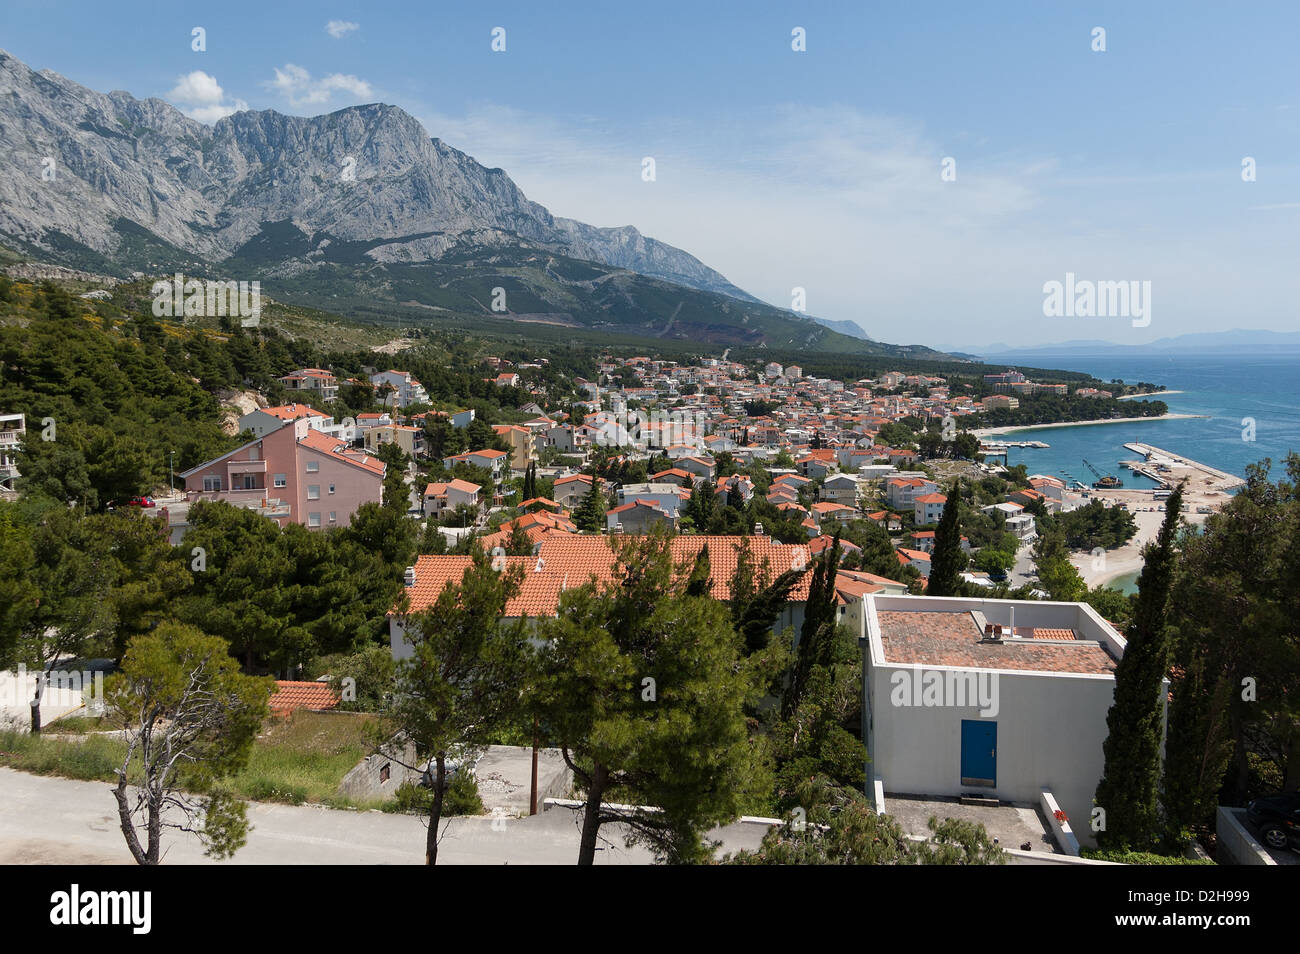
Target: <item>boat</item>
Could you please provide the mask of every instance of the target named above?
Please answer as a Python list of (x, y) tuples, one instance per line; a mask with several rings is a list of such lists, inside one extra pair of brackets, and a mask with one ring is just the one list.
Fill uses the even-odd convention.
[(1099, 471), (1084, 458), (1083, 464), (1099, 479), (1092, 484), (1094, 489), (1108, 490), (1109, 489), (1119, 489), (1123, 487), (1123, 483), (1116, 475), (1108, 475), (1102, 476)]

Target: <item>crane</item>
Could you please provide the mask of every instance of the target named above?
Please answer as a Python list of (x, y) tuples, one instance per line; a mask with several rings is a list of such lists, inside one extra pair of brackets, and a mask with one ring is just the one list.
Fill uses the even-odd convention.
[(1122, 481), (1117, 477), (1113, 475), (1108, 475), (1104, 476), (1084, 458), (1083, 463), (1098, 479), (1092, 486), (1096, 489), (1117, 489), (1123, 486)]

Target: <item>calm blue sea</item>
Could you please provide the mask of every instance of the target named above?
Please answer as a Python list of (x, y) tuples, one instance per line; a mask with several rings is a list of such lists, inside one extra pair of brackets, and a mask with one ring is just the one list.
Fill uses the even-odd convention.
[[(1118, 466), (1119, 461), (1135, 458), (1122, 444), (1139, 440), (1244, 477), (1247, 464), (1269, 457), (1274, 461), (1273, 474), (1276, 479), (1288, 451), (1300, 451), (1300, 354), (1253, 355), (1239, 354), (1213, 355), (1200, 354), (1168, 356), (1036, 355), (1016, 360), (1039, 367), (1085, 371), (1103, 380), (1146, 381), (1185, 393), (1162, 396), (1172, 413), (1208, 415), (1205, 419), (1165, 420), (1045, 429), (1019, 433), (1021, 439), (1039, 439), (1051, 445), (1050, 449), (1010, 449), (1010, 463), (1024, 463), (1030, 471), (1080, 480), (1090, 485), (1095, 479), (1082, 462), (1086, 459), (1101, 472), (1119, 475), (1127, 487), (1153, 487), (1154, 483)], [(1254, 420), (1254, 440), (1244, 439), (1246, 417)]]

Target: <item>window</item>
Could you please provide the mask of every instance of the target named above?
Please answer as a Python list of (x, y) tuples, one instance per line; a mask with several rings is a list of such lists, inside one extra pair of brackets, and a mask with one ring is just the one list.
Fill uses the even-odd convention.
[(247, 490), (258, 489), (256, 474), (242, 474), (236, 479), (239, 485), (239, 489), (243, 489)]
[(276, 474), (274, 477), (274, 488), (283, 488), (287, 486), (286, 474)]
[(306, 465), (306, 471), (309, 473), (314, 473), (319, 471), (319, 461), (308, 461)]
[(328, 487), (328, 493), (332, 495), (335, 493), (335, 484), (331, 483)]
[(321, 514), (318, 512), (313, 512), (308, 514), (308, 527), (321, 527)]
[(209, 475), (203, 477), (203, 487), (204, 491), (219, 491), (222, 489), (221, 482), (221, 477), (218, 475)]
[(320, 496), (320, 485), (309, 485), (308, 487), (307, 500), (317, 500)]
[(329, 515), (329, 523), (333, 524), (337, 523), (337, 512), (331, 511)]

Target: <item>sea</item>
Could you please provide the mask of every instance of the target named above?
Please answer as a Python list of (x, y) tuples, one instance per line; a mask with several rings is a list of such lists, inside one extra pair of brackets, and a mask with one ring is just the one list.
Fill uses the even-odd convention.
[[(1119, 466), (1120, 461), (1136, 459), (1123, 445), (1138, 440), (1244, 478), (1248, 464), (1271, 458), (1273, 479), (1282, 476), (1287, 452), (1300, 452), (1300, 353), (1249, 354), (1235, 353), (1214, 354), (1194, 353), (1124, 355), (1035, 352), (1031, 355), (1002, 356), (986, 359), (994, 364), (1007, 360), (1020, 365), (1087, 372), (1104, 381), (1151, 382), (1182, 393), (1155, 396), (1166, 403), (1171, 413), (1205, 415), (1198, 418), (1103, 424), (1018, 431), (1002, 436), (1006, 439), (1042, 440), (1050, 448), (1009, 448), (1009, 464), (1024, 463), (1029, 471), (1092, 484), (1096, 478), (1087, 463), (1100, 473), (1120, 476), (1126, 488), (1152, 488), (1156, 483)], [(1132, 592), (1136, 579), (1120, 578), (1108, 585)]]

